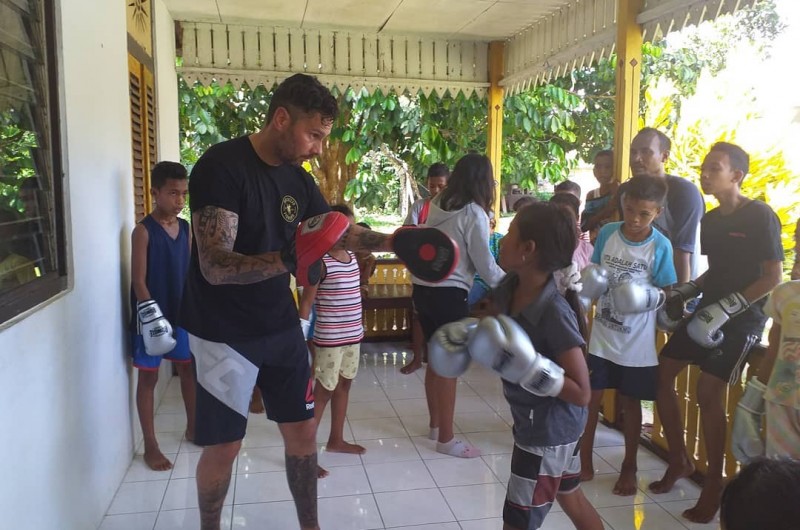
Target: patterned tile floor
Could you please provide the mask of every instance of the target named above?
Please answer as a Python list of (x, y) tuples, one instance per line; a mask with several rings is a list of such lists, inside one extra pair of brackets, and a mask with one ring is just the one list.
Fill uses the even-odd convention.
[[(362, 530), (391, 528), (401, 530), (490, 530), (502, 528), (501, 512), (509, 471), (511, 446), (510, 417), (498, 377), (475, 366), (459, 381), (455, 420), (457, 434), (482, 449), (482, 457), (471, 460), (456, 459), (434, 452), (434, 442), (427, 440), (427, 419), (422, 370), (408, 376), (398, 372), (409, 352), (398, 344), (364, 344), (360, 369), (352, 388), (345, 435), (368, 448), (364, 456), (327, 453), (323, 447), (329, 430), (329, 416), (320, 427), (318, 437), (321, 464), (330, 470), (330, 476), (319, 483), (319, 507), (321, 526), (327, 530)], [(162, 450), (175, 462), (172, 471), (157, 473), (146, 468), (138, 452), (118, 490), (99, 530), (154, 530), (199, 529), (199, 518), (194, 475), (200, 448), (182, 439), (185, 423), (177, 379), (171, 381), (155, 420)], [(600, 425), (596, 439), (594, 480), (583, 485), (584, 490), (610, 530), (718, 530), (718, 524), (693, 525), (679, 516), (699, 496), (699, 488), (691, 481), (681, 480), (668, 495), (647, 494), (646, 485), (663, 471), (665, 463), (647, 450), (639, 450), (639, 491), (632, 497), (617, 497), (610, 492), (624, 453), (622, 434)], [(299, 528), (285, 477), (282, 441), (276, 426), (262, 417), (252, 418), (234, 469), (235, 474), (223, 511), (223, 529), (263, 529), (294, 530)], [(548, 530), (572, 529), (571, 523), (556, 504), (542, 527)]]

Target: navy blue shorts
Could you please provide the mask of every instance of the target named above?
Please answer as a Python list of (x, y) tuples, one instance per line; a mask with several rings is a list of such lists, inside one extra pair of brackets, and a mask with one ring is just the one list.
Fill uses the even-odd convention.
[(267, 417), (278, 423), (290, 423), (308, 420), (314, 418), (313, 382), (307, 347), (298, 322), (297, 326), (268, 336), (252, 340), (223, 343), (209, 341), (189, 334), (189, 340), (197, 373), (196, 424), (195, 443), (201, 446), (213, 445), (241, 440), (245, 435), (250, 402), (254, 386), (258, 386), (263, 396)]
[(176, 363), (191, 363), (191, 355), (187, 332), (182, 328), (178, 327), (174, 329), (174, 337), (176, 340), (176, 345), (173, 350), (164, 355), (154, 356), (147, 354), (144, 346), (144, 341), (142, 335), (136, 333), (132, 333), (132, 348), (133, 366), (141, 370), (152, 371), (157, 371), (163, 358)]
[(604, 358), (589, 354), (586, 359), (590, 374), (590, 382), (592, 390), (616, 389), (623, 395), (630, 398), (648, 401), (655, 401), (657, 393), (658, 366), (642, 367), (631, 367), (619, 365)]

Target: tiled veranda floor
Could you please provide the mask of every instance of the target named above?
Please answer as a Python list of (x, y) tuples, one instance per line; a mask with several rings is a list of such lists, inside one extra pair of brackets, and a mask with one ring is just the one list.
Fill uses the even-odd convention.
[[(481, 449), (484, 456), (468, 461), (435, 453), (434, 442), (427, 440), (427, 420), (422, 370), (410, 376), (398, 373), (403, 360), (395, 344), (364, 344), (360, 371), (353, 384), (345, 436), (367, 447), (365, 456), (326, 453), (320, 443), (320, 461), (332, 474), (319, 482), (319, 507), (321, 527), (326, 530), (408, 529), (423, 530), (492, 530), (502, 528), (501, 513), (509, 471), (512, 442), (509, 415), (498, 378), (475, 366), (460, 380), (456, 410), (456, 431)], [(170, 530), (199, 528), (194, 472), (201, 449), (182, 439), (185, 423), (177, 379), (172, 381), (155, 419), (161, 448), (176, 465), (170, 472), (153, 472), (146, 468), (139, 454), (134, 459), (101, 525), (100, 530)], [(622, 434), (600, 426), (595, 445), (596, 478), (582, 487), (610, 530), (654, 530), (717, 529), (718, 525), (693, 525), (679, 516), (699, 495), (699, 487), (682, 479), (668, 495), (647, 494), (645, 484), (659, 477), (666, 464), (644, 448), (639, 451), (639, 490), (634, 497), (617, 497), (610, 492), (623, 456)], [(293, 530), (299, 528), (285, 477), (282, 442), (276, 426), (262, 417), (252, 417), (234, 472), (223, 515), (223, 529)], [(556, 504), (543, 527), (549, 530), (574, 528)], [(330, 423), (322, 422), (317, 441), (326, 441)]]

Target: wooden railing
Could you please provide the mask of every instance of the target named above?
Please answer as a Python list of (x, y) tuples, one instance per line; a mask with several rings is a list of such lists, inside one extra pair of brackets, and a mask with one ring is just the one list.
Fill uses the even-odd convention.
[(364, 300), (365, 341), (405, 340), (410, 339), (413, 314), (411, 298), (411, 277), (404, 265), (398, 259), (378, 259), (376, 266), (376, 270), (370, 278), (368, 288), (368, 296)]

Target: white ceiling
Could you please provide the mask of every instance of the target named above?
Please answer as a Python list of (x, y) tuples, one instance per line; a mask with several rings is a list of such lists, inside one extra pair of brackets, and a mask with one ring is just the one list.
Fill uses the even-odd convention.
[(164, 0), (174, 19), (187, 21), (286, 26), (290, 27), (347, 29), (375, 33), (426, 35), (447, 39), (456, 38), (486, 40), (498, 40), (511, 37), (545, 16), (568, 4), (569, 0)]

